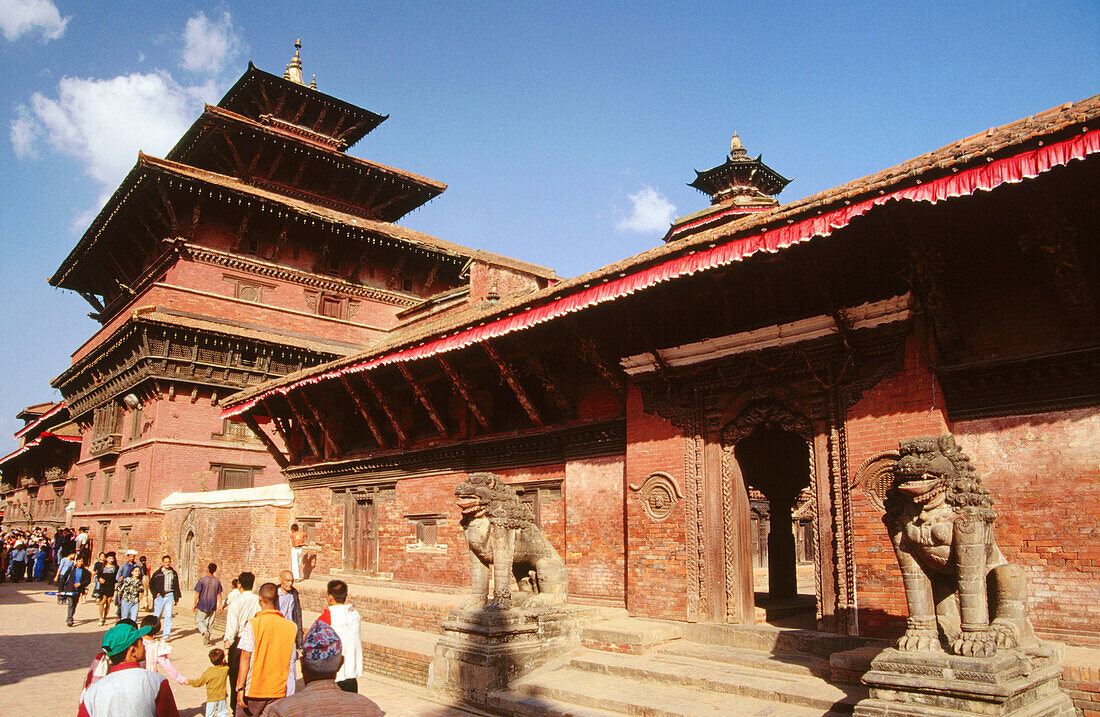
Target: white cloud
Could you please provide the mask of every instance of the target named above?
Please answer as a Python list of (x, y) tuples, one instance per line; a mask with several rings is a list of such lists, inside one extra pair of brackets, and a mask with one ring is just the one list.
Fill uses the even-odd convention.
[(43, 41), (60, 39), (64, 34), (69, 17), (62, 18), (55, 4), (50, 0), (0, 0), (0, 30), (7, 41), (14, 41), (24, 35), (37, 31), (41, 32)]
[(20, 105), (16, 110), (16, 115), (10, 124), (10, 137), (16, 156), (20, 158), (37, 158), (36, 141), (41, 132), (40, 127), (26, 106)]
[(231, 60), (235, 58), (241, 46), (241, 41), (234, 28), (230, 14), (224, 11), (220, 19), (211, 20), (201, 11), (196, 15), (187, 20), (183, 34), (184, 46), (181, 66), (190, 71), (207, 73), (213, 75), (219, 74)]
[(667, 230), (676, 212), (676, 207), (662, 194), (653, 187), (646, 185), (639, 191), (627, 196), (633, 206), (630, 213), (616, 223), (616, 231), (630, 231), (642, 233), (663, 232)]
[(30, 98), (34, 119), (48, 142), (54, 149), (79, 160), (87, 174), (100, 184), (110, 186), (118, 183), (135, 161), (138, 149), (160, 156), (171, 148), (192, 121), (201, 107), (201, 97), (211, 86), (184, 87), (163, 71), (143, 74), (135, 73), (104, 80), (66, 77), (60, 81), (56, 100), (37, 92)]

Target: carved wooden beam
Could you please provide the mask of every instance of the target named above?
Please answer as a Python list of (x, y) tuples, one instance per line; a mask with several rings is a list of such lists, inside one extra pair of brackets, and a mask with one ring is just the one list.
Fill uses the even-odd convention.
[(192, 213), (189, 236), (194, 240), (200, 219), (202, 202), (201, 201), (201, 195), (196, 195), (195, 202)]
[(287, 240), (288, 225), (285, 221), (276, 240), (272, 255), (272, 261), (277, 261)]
[(369, 376), (365, 374), (361, 374), (365, 384), (368, 388), (390, 423), (401, 444), (405, 444), (409, 441), (407, 435), (398, 421), (396, 415), (377, 386)]
[(158, 195), (167, 213), (168, 219), (168, 226), (174, 235), (179, 225), (173, 205), (162, 183), (158, 181), (155, 183)]
[(276, 152), (274, 159), (263, 176), (266, 180), (271, 181), (281, 163), (283, 158), (290, 153), (283, 151), (281, 152)]
[(402, 375), (411, 386), (415, 396), (425, 409), (440, 435), (444, 438), (449, 437), (449, 433), (445, 424), (441, 417), (421, 383), (411, 374), (406, 364), (399, 363), (398, 368)]
[(1064, 310), (1072, 321), (1079, 324), (1089, 324), (1097, 320), (1097, 309), (1088, 280), (1088, 272), (1078, 253), (1077, 229), (1071, 223), (1049, 192), (1042, 192), (1034, 203), (1023, 206), (1032, 230), (1023, 234), (1020, 239), (1021, 249), (1038, 251), (1043, 260)]
[(308, 102), (304, 99), (302, 99), (296, 112), (291, 121), (294, 124), (298, 124), (308, 104)]
[(359, 394), (346, 376), (341, 375), (340, 380), (346, 390), (353, 400), (359, 412), (366, 422), (370, 431), (381, 449), (385, 450), (387, 447), (387, 443), (377, 423), (371, 414), (365, 400)]
[(223, 132), (223, 136), (232, 156), (235, 168), (239, 171), (243, 172), (245, 165), (238, 151), (231, 135), (227, 132)]
[(341, 136), (340, 131), (348, 117), (347, 113), (343, 113), (339, 118), (332, 131), (331, 136), (339, 138)]
[(380, 205), (373, 207), (376, 211), (383, 211), (394, 203), (407, 199), (410, 195), (409, 193), (406, 192), (402, 193), (396, 194)]
[(320, 133), (320, 129), (319, 128), (323, 127), (323, 122), (328, 112), (330, 106), (326, 105), (322, 107), (321, 111), (316, 119), (313, 124), (313, 128)]
[(560, 390), (556, 382), (540, 358), (524, 344), (515, 340), (514, 345), (524, 358), (535, 377), (543, 387), (547, 396), (558, 409), (566, 413), (572, 413), (574, 409), (572, 403)]
[(442, 267), (442, 262), (436, 261), (433, 264), (423, 284), (423, 291), (424, 295), (429, 295), (428, 293), (430, 289), (434, 284)]
[(326, 452), (326, 456), (337, 456), (341, 454), (340, 448), (330, 430), (327, 424), (317, 409), (309, 399), (305, 390), (299, 390), (297, 393), (302, 403), (315, 421), (322, 434), (325, 444)]
[(394, 290), (401, 282), (401, 275), (406, 259), (406, 254), (401, 254), (393, 266), (386, 283), (386, 288), (389, 290)]
[(291, 412), (298, 424), (314, 455), (319, 458), (323, 458), (324, 454), (313, 435), (307, 424), (304, 417), (291, 400), (288, 393), (284, 398)]
[(259, 425), (255, 417), (248, 413), (244, 414), (244, 421), (255, 435), (261, 440), (280, 468), (284, 469), (290, 464), (286, 457), (273, 441), (262, 429)]
[(251, 205), (246, 208), (241, 217), (233, 246), (233, 251), (239, 251), (244, 244), (250, 220), (252, 216), (253, 210)]
[(602, 377), (621, 398), (625, 393), (625, 386), (623, 380), (604, 357), (596, 341), (584, 333), (571, 318), (565, 321), (566, 327), (573, 339), (574, 348), (579, 358), (593, 366)]
[(261, 400), (258, 404), (268, 415), (272, 417), (272, 422), (278, 434), (286, 447), (290, 463), (297, 463), (301, 460), (298, 453), (294, 448), (289, 436), (289, 429), (285, 424), (285, 420), (275, 414), (267, 403)]
[(246, 171), (249, 176), (254, 176), (256, 169), (259, 165), (259, 162), (264, 153), (264, 151), (267, 147), (267, 143), (261, 143), (255, 152)]
[(886, 223), (906, 258), (903, 276), (930, 321), (935, 335), (943, 347), (950, 349), (958, 344), (961, 334), (944, 290), (942, 277), (944, 266), (944, 257), (925, 231), (918, 230), (912, 223), (906, 213), (897, 207), (891, 207)]
[(519, 380), (512, 366), (502, 359), (498, 353), (487, 340), (481, 344), (488, 356), (497, 367), (506, 383), (511, 387), (518, 401), (533, 423), (537, 425), (543, 425), (543, 421)]
[(477, 422), (485, 430), (489, 430), (489, 423), (483, 410), (473, 394), (468, 382), (454, 369), (448, 363), (440, 354), (437, 359), (441, 367), (446, 375), (466, 402), (469, 409)]
[(308, 159), (303, 155), (293, 178), (290, 184), (291, 187), (297, 188), (304, 172), (308, 165)]
[(93, 306), (97, 313), (101, 313), (104, 311), (105, 307), (98, 297), (90, 292), (79, 292), (80, 296)]

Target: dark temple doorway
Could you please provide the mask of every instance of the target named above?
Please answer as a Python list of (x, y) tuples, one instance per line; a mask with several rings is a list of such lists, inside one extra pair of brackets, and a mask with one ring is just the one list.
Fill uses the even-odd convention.
[[(794, 432), (764, 423), (736, 443), (734, 453), (749, 495), (753, 559), (756, 589), (755, 598), (756, 606), (765, 610), (769, 623), (798, 625), (808, 617), (812, 624), (814, 613), (812, 504), (810, 500), (810, 453), (805, 439)], [(762, 589), (766, 579), (766, 591)]]

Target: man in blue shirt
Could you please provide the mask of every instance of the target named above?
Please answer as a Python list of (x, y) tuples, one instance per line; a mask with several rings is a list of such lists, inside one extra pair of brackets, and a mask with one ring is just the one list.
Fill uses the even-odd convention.
[(58, 591), (59, 598), (63, 598), (68, 603), (66, 622), (67, 627), (73, 627), (75, 610), (80, 598), (85, 592), (91, 579), (90, 571), (84, 567), (84, 560), (82, 556), (77, 556), (71, 569), (62, 576)]

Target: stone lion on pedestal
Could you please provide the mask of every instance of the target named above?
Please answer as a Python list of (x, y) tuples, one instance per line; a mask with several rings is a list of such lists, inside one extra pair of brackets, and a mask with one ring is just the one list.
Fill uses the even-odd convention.
[[(509, 609), (514, 602), (510, 585), (512, 577), (516, 579), (519, 589), (515, 602), (518, 607), (544, 607), (564, 604), (567, 596), (568, 574), (563, 560), (535, 523), (530, 509), (520, 501), (514, 489), (492, 473), (474, 473), (455, 488), (456, 501), (462, 513), (460, 521), (471, 553), (473, 598), (464, 605), (464, 609), (487, 607), (494, 609)], [(490, 571), (492, 571), (494, 589), (491, 600), (488, 596)]]
[(902, 441), (899, 445), (900, 457), (893, 469), (894, 482), (887, 493), (885, 521), (901, 569), (909, 614), (906, 631), (896, 645), (902, 651), (941, 650), (945, 642), (956, 655), (979, 657), (994, 655), (997, 649), (1029, 645), (1037, 642), (1027, 615), (1027, 591), (1024, 571), (1005, 560), (994, 539), (992, 497), (983, 485), (968, 456), (962, 452), (951, 434)]

